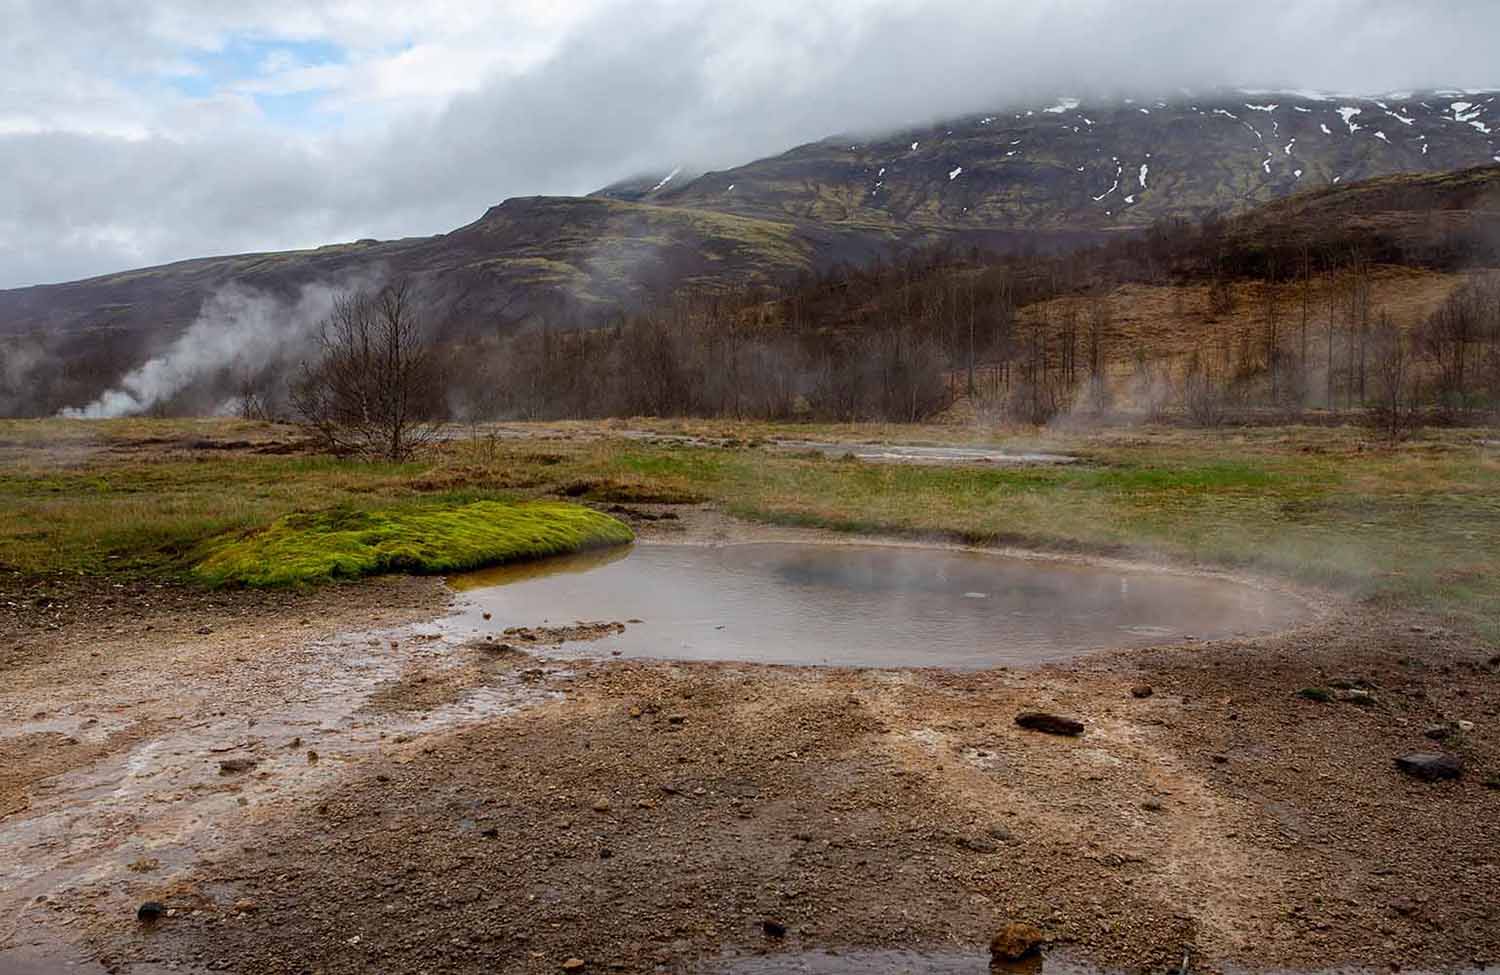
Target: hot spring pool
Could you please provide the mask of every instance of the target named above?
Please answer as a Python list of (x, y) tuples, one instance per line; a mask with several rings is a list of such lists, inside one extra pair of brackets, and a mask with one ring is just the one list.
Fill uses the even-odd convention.
[(691, 660), (889, 668), (938, 667), (969, 670), (1057, 661), (1104, 649), (1270, 633), (1293, 625), (1307, 610), (1293, 597), (1220, 579), (965, 551), (874, 545), (750, 543), (721, 546), (646, 544), (471, 573), (450, 580), (462, 594), (453, 625), (502, 638), (505, 627), (567, 624), (581, 620), (629, 622), (625, 631), (588, 644), (588, 654)]

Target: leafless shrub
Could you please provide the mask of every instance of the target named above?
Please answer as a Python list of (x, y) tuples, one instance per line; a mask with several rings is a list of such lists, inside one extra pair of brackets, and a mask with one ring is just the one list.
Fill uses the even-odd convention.
[(1368, 357), (1371, 399), (1367, 411), (1368, 421), (1388, 443), (1394, 444), (1406, 439), (1421, 423), (1421, 391), (1412, 350), (1412, 339), (1386, 315), (1382, 314), (1368, 335)]
[(400, 461), (438, 437), (441, 431), (442, 397), (435, 353), (418, 315), (414, 296), (405, 284), (385, 287), (372, 295), (362, 292), (340, 295), (331, 314), (321, 325), (317, 343), (318, 359), (305, 365), (291, 392), (295, 413), (318, 433), (330, 450)]
[(1227, 386), (1222, 376), (1218, 375), (1201, 352), (1195, 351), (1190, 358), (1183, 382), (1183, 405), (1189, 419), (1194, 425), (1204, 427), (1217, 427), (1223, 424), (1227, 417), (1229, 402)]

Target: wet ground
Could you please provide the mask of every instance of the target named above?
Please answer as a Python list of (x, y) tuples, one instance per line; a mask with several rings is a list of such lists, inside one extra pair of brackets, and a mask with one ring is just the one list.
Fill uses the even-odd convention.
[(812, 450), (833, 457), (853, 457), (865, 461), (895, 463), (944, 465), (961, 464), (1024, 465), (1074, 463), (1076, 458), (1063, 454), (1045, 452), (1008, 450), (1000, 448), (834, 442), (777, 440), (772, 443), (779, 449), (798, 451)]
[[(914, 600), (891, 616), (971, 614), (978, 634), (1012, 623), (993, 609), (1027, 590), (994, 554), (853, 547), (649, 545), (579, 563), (515, 571), (511, 594), (569, 579), (592, 587), (581, 602), (481, 610), (471, 589), (451, 605), (435, 583), (394, 580), (327, 592), (291, 607), (187, 600), (153, 608), (133, 592), (105, 612), (68, 612), (44, 630), (8, 633), (0, 715), (0, 972), (438, 973), (555, 972), (574, 957), (589, 971), (723, 975), (958, 975), (986, 970), (985, 941), (1005, 919), (1040, 924), (1051, 940), (1041, 972), (1173, 970), (1192, 946), (1195, 971), (1350, 965), (1465, 971), (1500, 954), (1500, 793), (1483, 784), (1500, 769), (1493, 733), (1500, 688), (1490, 651), (1438, 626), (1371, 608), (1321, 612), (1292, 631), (1249, 639), (1139, 633), (1155, 647), (1012, 670), (870, 670), (611, 658), (612, 644), (654, 623), (643, 614), (602, 612), (600, 577), (640, 559), (697, 553), (660, 590), (719, 572), (748, 579), (747, 605), (784, 588), (848, 606), (809, 625), (840, 621), (875, 642), (887, 603)], [(1131, 595), (1159, 580), (1137, 567), (1059, 564), (1056, 591), (1102, 609), (1110, 627), (1159, 625), (1148, 617), (1119, 619), (1122, 577)], [(1423, 730), (1444, 719), (1475, 722), (1461, 748), (1471, 771), (1459, 782), (1419, 783), (1396, 772), (1391, 756), (1434, 746)], [(499, 650), (506, 627), (582, 620), (625, 624), (592, 628), (586, 648)], [(1083, 720), (1083, 736), (1064, 740), (1017, 729), (1014, 715), (1039, 707)], [(762, 532), (712, 521), (706, 531), (683, 512), (685, 541), (729, 541)], [(1313, 702), (1298, 691), (1335, 683), (1365, 686), (1373, 700)], [(1223, 580), (1180, 577), (1170, 584), (1213, 583), (1177, 610), (1245, 591)], [(688, 613), (659, 619), (718, 641), (718, 624)], [(135, 922), (135, 907), (153, 898), (172, 912), (152, 929)], [(927, 659), (930, 628), (899, 651), (904, 661)], [(763, 933), (768, 917), (787, 926), (784, 940)], [(638, 598), (671, 608), (658, 590)]]
[(914, 952), (898, 950), (876, 951), (814, 951), (754, 956), (706, 963), (700, 970), (701, 975), (1006, 975), (1099, 975), (1100, 970), (1055, 954), (1046, 958), (1040, 953), (1022, 961), (992, 965), (988, 953), (981, 951)]
[(982, 552), (892, 546), (754, 543), (712, 546), (649, 544), (475, 573), (452, 580), (463, 596), (449, 625), (504, 642), (506, 627), (572, 622), (585, 610), (591, 620), (628, 621), (622, 631), (596, 639), (590, 652), (663, 659), (744, 661), (771, 664), (979, 669), (1060, 661), (1101, 649), (1261, 635), (1289, 627), (1307, 615), (1307, 604), (1288, 595), (1223, 579), (1052, 559), (1008, 557)]

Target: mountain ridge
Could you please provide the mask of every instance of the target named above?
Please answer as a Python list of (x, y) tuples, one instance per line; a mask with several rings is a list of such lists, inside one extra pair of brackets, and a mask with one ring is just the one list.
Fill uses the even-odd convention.
[(972, 114), (871, 139), (834, 136), (733, 168), (688, 178), (684, 170), (624, 181), (582, 197), (515, 197), (496, 205), (471, 224), (431, 237), (333, 244), (311, 250), (199, 258), (76, 281), (0, 292), (0, 334), (65, 334), (100, 328), (140, 333), (157, 342), (181, 332), (213, 292), (234, 282), (284, 297), (303, 285), (382, 276), (412, 278), (451, 312), (501, 324), (529, 318), (589, 324), (682, 287), (708, 290), (768, 285), (842, 262), (859, 262), (905, 247), (946, 241), (992, 248), (1065, 247), (1143, 230), (1158, 220), (1238, 213), (1307, 189), (1396, 173), (1457, 171), (1500, 159), (1500, 93), (1447, 89), (1401, 97), (1228, 90), (1171, 100), (1067, 99), (1004, 113)]

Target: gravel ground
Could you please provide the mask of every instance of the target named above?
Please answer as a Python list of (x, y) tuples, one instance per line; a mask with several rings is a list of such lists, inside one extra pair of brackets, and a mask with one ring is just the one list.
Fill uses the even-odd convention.
[[(297, 596), (215, 596), (55, 585), (49, 607), (17, 592), (0, 641), (0, 839), (33, 869), (24, 884), (1, 884), (0, 972), (7, 944), (97, 959), (104, 970), (277, 972), (554, 972), (577, 959), (583, 971), (694, 971), (730, 956), (829, 951), (975, 953), (1006, 920), (1038, 924), (1057, 953), (1107, 968), (1174, 970), (1190, 947), (1195, 968), (1445, 967), (1500, 959), (1500, 695), (1495, 651), (1421, 620), (1359, 605), (1283, 637), (1097, 656), (1065, 667), (965, 674), (604, 660), (580, 664), (462, 644), (443, 650), (415, 631), (365, 641), (358, 685), (340, 686), (341, 717), (298, 724), (309, 673), (341, 669), (333, 634), (432, 618), (446, 598), (437, 583), (403, 580)], [(1457, 781), (1419, 782), (1394, 768), (1395, 755), (1442, 748), (1464, 757), (1466, 773)], [(1014, 715), (1034, 708), (1079, 718), (1087, 730), (1073, 739), (1022, 731)], [(158, 740), (185, 753), (133, 792), (143, 748)], [(134, 921), (135, 905), (154, 898), (173, 913), (149, 928)], [(33, 828), (47, 816), (79, 831), (63, 843)], [(1473, 722), (1439, 745), (1423, 733), (1441, 721)], [(244, 755), (252, 771), (218, 776), (212, 763)], [(171, 738), (185, 715), (206, 720), (192, 738)], [(1303, 688), (1328, 689), (1331, 701), (1299, 695)], [(100, 806), (100, 783), (122, 797)]]

